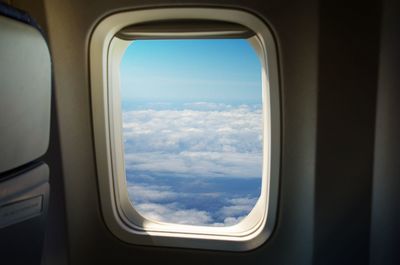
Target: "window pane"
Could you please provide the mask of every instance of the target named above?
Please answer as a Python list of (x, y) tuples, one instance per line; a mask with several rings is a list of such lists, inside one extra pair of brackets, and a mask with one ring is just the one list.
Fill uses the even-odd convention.
[(134, 41), (127, 49), (122, 60), (120, 70), (123, 119), (123, 131), (126, 173), (129, 197), (138, 212), (149, 219), (172, 223), (211, 226), (227, 226), (235, 224), (249, 214), (260, 195), (262, 171), (262, 128), (261, 65), (258, 57), (249, 43), (242, 39), (214, 40), (146, 40)]

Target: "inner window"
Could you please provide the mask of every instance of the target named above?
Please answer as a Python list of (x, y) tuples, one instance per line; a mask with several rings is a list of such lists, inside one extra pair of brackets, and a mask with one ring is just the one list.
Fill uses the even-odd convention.
[(263, 150), (262, 88), (261, 79), (262, 67), (259, 59), (251, 44), (245, 39), (200, 39), (194, 40), (176, 39), (174, 40), (134, 40), (126, 50), (120, 65), (120, 92), (122, 101), (124, 152), (127, 189), (132, 205), (141, 215), (151, 220), (169, 223), (203, 226), (230, 226), (238, 223), (250, 213), (259, 198), (261, 190)]

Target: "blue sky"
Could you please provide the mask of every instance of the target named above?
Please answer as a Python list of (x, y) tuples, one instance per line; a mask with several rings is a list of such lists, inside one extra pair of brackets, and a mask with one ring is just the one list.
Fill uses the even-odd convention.
[(262, 127), (261, 94), (261, 68), (258, 58), (250, 45), (244, 40), (171, 40), (153, 41), (136, 41), (127, 49), (121, 64), (121, 90), (123, 103), (123, 131), (128, 194), (136, 209), (147, 218), (167, 222), (196, 225), (223, 226), (233, 225), (243, 219), (253, 208), (260, 194), (262, 169)]
[(122, 61), (120, 70), (121, 76), (121, 90), (123, 100), (184, 102), (204, 101), (221, 102), (244, 102), (261, 103), (261, 77), (260, 62), (252, 47), (246, 40), (238, 39), (224, 39), (222, 40), (141, 40), (135, 41), (127, 48)]

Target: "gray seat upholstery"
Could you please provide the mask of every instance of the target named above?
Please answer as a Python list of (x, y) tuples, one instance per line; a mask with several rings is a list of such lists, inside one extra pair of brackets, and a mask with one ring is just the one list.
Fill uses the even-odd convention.
[(0, 16), (0, 63), (1, 67), (0, 76), (0, 148), (1, 155), (0, 164), (0, 173), (7, 171), (25, 164), (38, 158), (46, 152), (48, 146), (50, 125), (51, 68), (50, 54), (46, 42), (40, 32), (31, 26), (4, 16)]

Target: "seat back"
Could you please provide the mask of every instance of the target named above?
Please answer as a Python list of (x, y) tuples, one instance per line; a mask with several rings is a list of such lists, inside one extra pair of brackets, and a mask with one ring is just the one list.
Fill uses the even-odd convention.
[(0, 139), (0, 263), (9, 264), (40, 264), (43, 246), (45, 226), (49, 194), (49, 168), (41, 159), (48, 149), (50, 129), (51, 75), (51, 64), (50, 53), (45, 39), (40, 30), (28, 15), (0, 2)]

